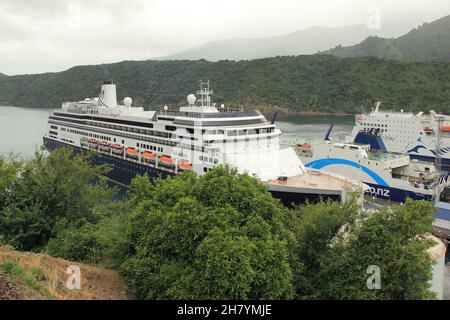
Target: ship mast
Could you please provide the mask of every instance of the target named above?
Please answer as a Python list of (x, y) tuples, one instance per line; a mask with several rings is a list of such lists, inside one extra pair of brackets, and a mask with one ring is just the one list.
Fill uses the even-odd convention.
[(211, 96), (213, 95), (213, 91), (210, 88), (210, 81), (205, 82), (201, 80), (200, 81), (200, 90), (197, 91), (197, 95), (201, 96), (199, 100), (201, 104), (201, 107), (211, 107)]

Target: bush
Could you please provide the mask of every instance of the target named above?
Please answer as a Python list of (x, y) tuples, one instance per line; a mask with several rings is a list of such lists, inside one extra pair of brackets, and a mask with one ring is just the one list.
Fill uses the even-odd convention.
[(140, 199), (145, 192), (146, 196), (133, 210), (127, 231), (129, 242), (132, 246), (131, 254), (122, 265), (122, 271), (130, 288), (138, 297), (146, 299), (284, 299), (292, 297), (292, 276), (285, 237), (286, 231), (282, 223), (282, 216), (285, 210), (278, 201), (273, 199), (263, 186), (247, 175), (240, 175), (235, 171), (228, 168), (217, 168), (200, 178), (187, 172), (181, 176), (163, 181), (158, 181), (155, 186), (141, 179), (133, 186), (140, 185), (139, 190), (134, 190)]

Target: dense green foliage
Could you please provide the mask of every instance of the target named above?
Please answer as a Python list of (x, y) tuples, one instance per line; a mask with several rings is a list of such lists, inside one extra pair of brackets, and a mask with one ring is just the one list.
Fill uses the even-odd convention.
[(143, 201), (132, 211), (128, 234), (134, 253), (123, 263), (123, 272), (133, 292), (141, 298), (152, 299), (284, 299), (293, 297), (292, 275), (288, 260), (287, 245), (285, 239), (286, 231), (282, 223), (282, 215), (284, 208), (259, 184), (249, 176), (243, 176), (224, 168), (219, 168), (198, 179), (192, 174), (185, 174), (178, 178), (157, 182), (155, 186), (150, 185), (147, 178), (140, 178), (138, 190), (143, 190), (146, 194)]
[[(359, 206), (351, 202), (345, 204), (332, 202), (306, 205), (291, 209), (284, 207), (267, 192), (267, 188), (248, 175), (242, 175), (226, 167), (218, 167), (201, 177), (187, 173), (152, 184), (146, 176), (139, 176), (134, 179), (125, 198), (111, 202), (112, 191), (101, 176), (107, 169), (90, 167), (88, 160), (63, 148), (47, 156), (37, 153), (34, 159), (26, 161), (6, 160), (0, 157), (0, 243), (11, 245), (20, 250), (42, 251), (58, 257), (108, 266), (120, 270), (132, 293), (143, 299), (426, 299), (435, 297), (429, 290), (432, 261), (426, 250), (433, 244), (423, 236), (432, 231), (431, 203), (408, 201), (404, 206), (392, 206), (371, 214), (361, 210)], [(381, 268), (381, 290), (367, 289), (368, 267), (374, 265)], [(14, 265), (7, 265), (3, 268), (14, 271)]]
[(361, 43), (353, 46), (345, 47), (340, 46), (325, 52), (328, 54), (332, 54), (343, 57), (365, 57), (369, 56), (392, 59), (403, 59), (419, 61), (434, 61), (450, 60), (450, 15), (430, 23), (425, 23), (421, 26), (402, 36), (395, 39), (388, 39), (377, 37), (369, 37)]
[[(428, 239), (416, 236), (431, 232), (432, 218), (430, 214), (432, 207), (430, 203), (409, 201), (403, 206), (393, 206), (367, 216), (358, 214), (357, 206), (351, 205), (326, 205), (322, 204), (301, 208), (298, 213), (299, 220), (293, 224), (297, 241), (294, 253), (303, 264), (302, 272), (294, 272), (300, 276), (296, 280), (297, 298), (308, 299), (427, 299), (435, 297), (429, 291), (432, 261), (426, 251), (432, 245)], [(381, 271), (381, 290), (367, 290), (366, 281), (369, 276), (367, 270), (369, 266), (379, 266)]]
[(98, 96), (101, 83), (105, 80), (113, 78), (118, 85), (118, 97), (132, 96), (136, 104), (153, 109), (159, 109), (166, 104), (173, 107), (184, 102), (187, 94), (195, 92), (198, 88), (198, 79), (210, 80), (215, 93), (214, 102), (237, 105), (239, 101), (246, 106), (269, 107), (276, 105), (298, 111), (314, 111), (355, 113), (373, 106), (376, 101), (383, 101), (385, 106), (414, 111), (432, 108), (437, 111), (450, 113), (450, 62), (409, 62), (371, 58), (342, 58), (326, 55), (278, 57), (247, 61), (229, 61), (209, 62), (205, 60), (195, 61), (132, 61), (94, 66), (79, 66), (63, 72), (34, 75), (8, 76), (0, 79), (0, 100), (16, 106), (35, 107), (59, 107), (62, 102)]
[(47, 242), (53, 237), (62, 224), (70, 224), (77, 226), (87, 221), (92, 222), (96, 221), (95, 209), (109, 202), (113, 192), (106, 184), (106, 179), (101, 175), (106, 172), (104, 167), (92, 167), (83, 156), (74, 156), (69, 149), (60, 149), (48, 156), (39, 152), (30, 160), (21, 162), (0, 160), (0, 233), (6, 242), (21, 250), (39, 250), (46, 246)]

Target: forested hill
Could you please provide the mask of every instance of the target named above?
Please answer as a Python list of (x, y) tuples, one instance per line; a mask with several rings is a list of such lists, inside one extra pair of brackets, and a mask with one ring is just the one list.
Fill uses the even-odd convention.
[(352, 57), (373, 56), (382, 58), (397, 59), (403, 59), (419, 61), (450, 60), (450, 15), (430, 23), (425, 23), (421, 26), (398, 38), (394, 39), (388, 39), (376, 37), (370, 37), (359, 44), (353, 46), (345, 47), (339, 46), (331, 50), (326, 52), (327, 53), (343, 57)]
[(0, 100), (10, 105), (29, 107), (59, 107), (62, 102), (98, 96), (101, 83), (105, 80), (112, 79), (118, 84), (118, 97), (131, 96), (137, 104), (158, 109), (167, 104), (172, 106), (185, 101), (186, 95), (198, 89), (198, 79), (210, 80), (215, 94), (214, 102), (235, 104), (239, 101), (246, 106), (278, 106), (300, 111), (347, 112), (360, 112), (362, 108), (372, 107), (375, 102), (381, 100), (386, 105), (413, 111), (431, 109), (450, 113), (450, 62), (406, 62), (373, 58), (343, 58), (325, 55), (279, 57), (247, 61), (229, 61), (209, 62), (204, 60), (194, 61), (129, 61), (118, 63), (93, 66), (78, 66), (63, 72), (34, 75), (0, 77)]

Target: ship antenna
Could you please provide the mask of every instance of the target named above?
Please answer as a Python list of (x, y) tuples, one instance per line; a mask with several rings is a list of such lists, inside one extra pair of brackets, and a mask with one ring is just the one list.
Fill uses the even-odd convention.
[(441, 139), (440, 130), (443, 120), (444, 120), (442, 116), (438, 115), (436, 118), (438, 123), (437, 134), (436, 144), (436, 148), (437, 150), (435, 159), (436, 175), (435, 179), (437, 180), (436, 183), (434, 190), (433, 202), (436, 202), (438, 195), (438, 184), (440, 180), (441, 172), (441, 167), (442, 163), (440, 147), (441, 143)]

